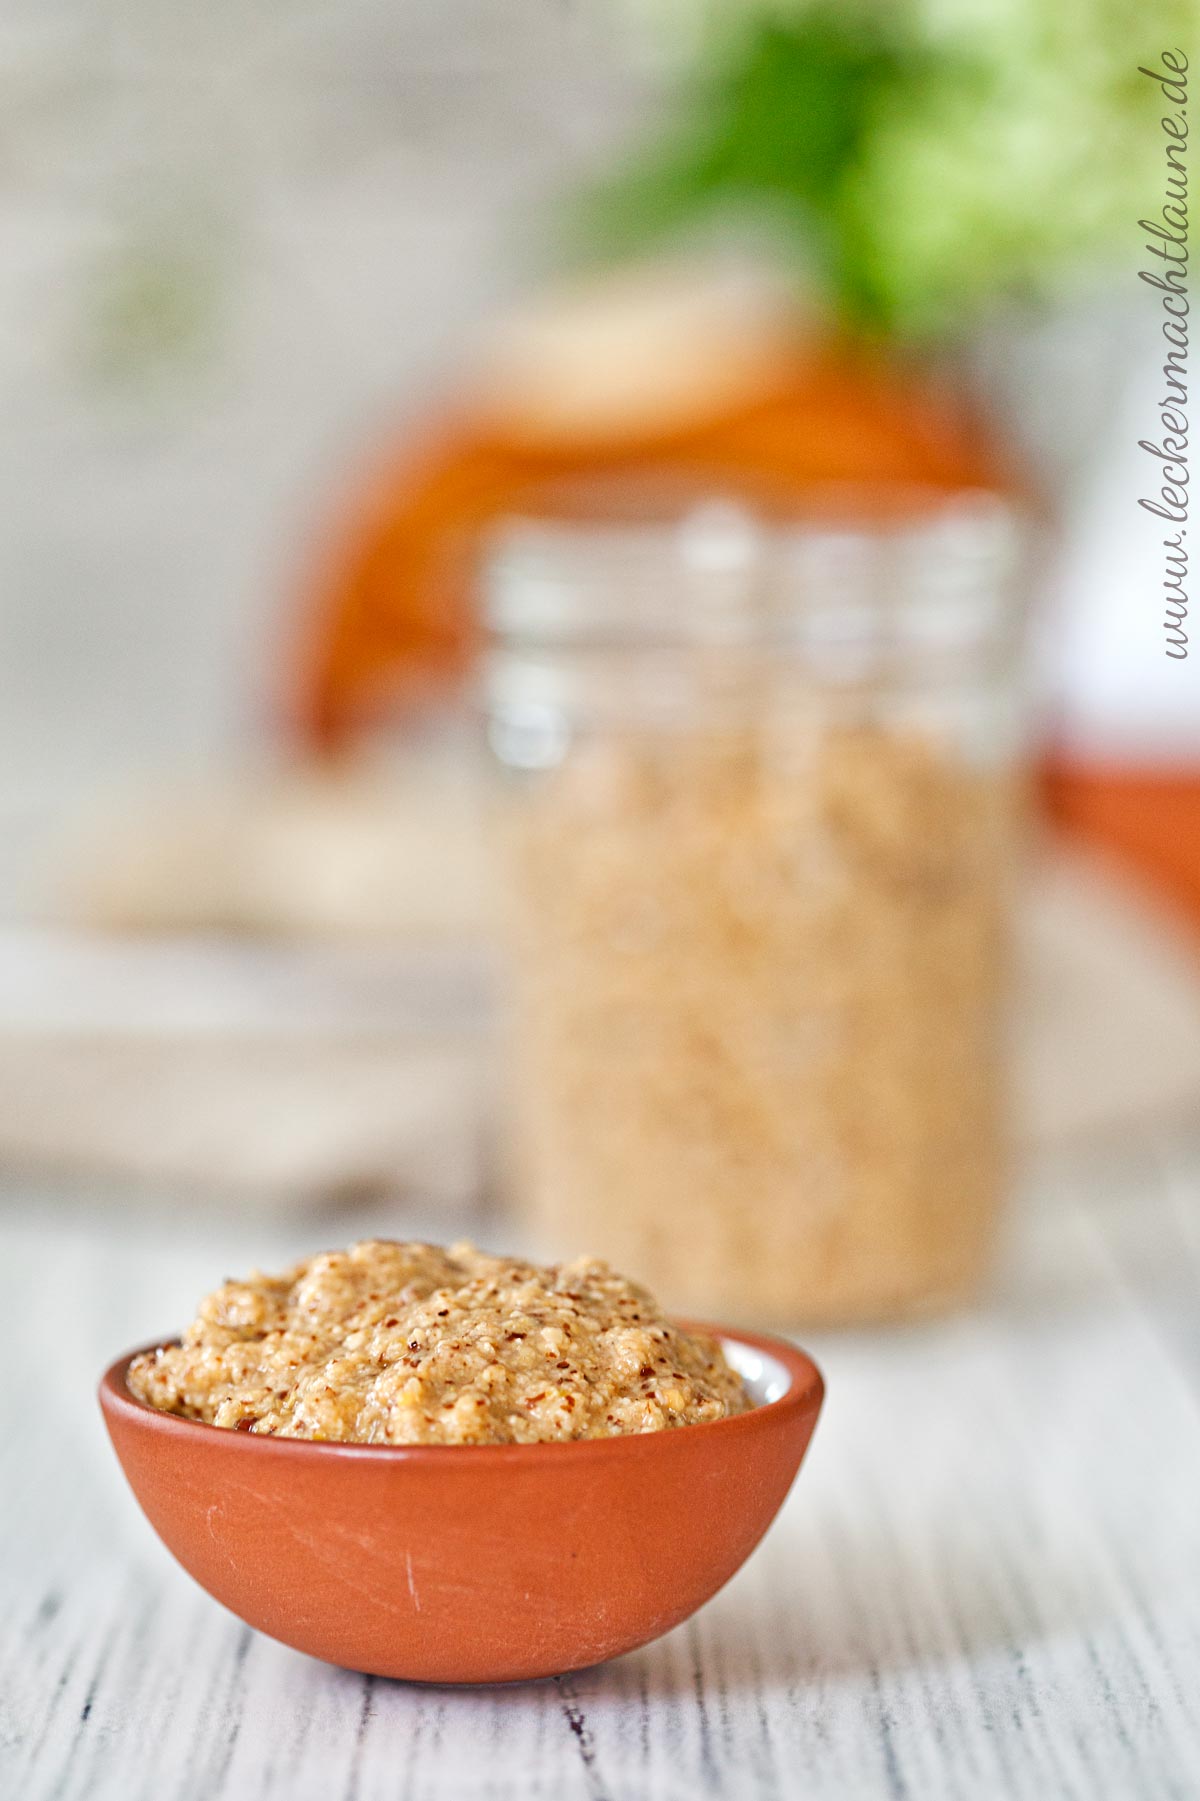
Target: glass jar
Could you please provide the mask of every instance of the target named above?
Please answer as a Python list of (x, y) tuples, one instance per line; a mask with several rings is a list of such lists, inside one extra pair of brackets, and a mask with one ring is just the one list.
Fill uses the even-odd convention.
[(1015, 520), (997, 497), (911, 495), (885, 516), (844, 510), (767, 523), (736, 503), (713, 501), (651, 522), (595, 518), (511, 521), (495, 541), (488, 567), (486, 689), (490, 744), (505, 776), (498, 810), (511, 905), (511, 1171), (517, 1203), (549, 1254), (600, 1253), (677, 1308), (744, 1320), (826, 1322), (899, 1316), (945, 1306), (970, 1293), (985, 1269), (1005, 1180), (1002, 1017), (1007, 928), (1022, 791)]

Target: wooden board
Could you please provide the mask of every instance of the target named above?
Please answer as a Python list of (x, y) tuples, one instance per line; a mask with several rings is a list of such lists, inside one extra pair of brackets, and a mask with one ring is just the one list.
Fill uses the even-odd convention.
[(1045, 1170), (1027, 1188), (1010, 1268), (989, 1306), (973, 1317), (887, 1334), (827, 1335), (814, 1345), (829, 1380), (829, 1404), (807, 1466), (778, 1524), (745, 1570), (701, 1615), (654, 1647), (557, 1682), (473, 1692), (412, 1688), (325, 1668), (256, 1635), (211, 1603), (169, 1559), (138, 1514), (105, 1441), (91, 1388), (107, 1357), (184, 1319), (207, 1278), (376, 1228), (432, 1230), (430, 1222), (345, 1216), (275, 1223), (174, 1210), (126, 1212), (95, 1196), (6, 1194), (1, 1215), (0, 1320), (5, 1366), (28, 1372), (0, 1390), (4, 1444), (0, 1642), (0, 1795), (31, 1801), (485, 1801), (808, 1797), (838, 1801), (999, 1797), (1049, 1801), (1191, 1796), (1200, 1791), (1200, 1136), (1184, 1134)]

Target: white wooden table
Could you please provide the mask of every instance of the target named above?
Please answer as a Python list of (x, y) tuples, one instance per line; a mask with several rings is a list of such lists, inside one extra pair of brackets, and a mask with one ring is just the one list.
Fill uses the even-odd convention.
[(209, 1601), (173, 1563), (142, 1520), (108, 1449), (91, 1390), (108, 1357), (183, 1320), (206, 1279), (383, 1224), (360, 1216), (284, 1221), (134, 1209), (94, 1195), (4, 1193), (0, 1300), (5, 1369), (31, 1369), (3, 1386), (3, 1592), (0, 1596), (0, 1794), (8, 1801), (431, 1801), (743, 1798), (1028, 1797), (1033, 1801), (1190, 1797), (1200, 1793), (1200, 1131), (1125, 1145), (1029, 1182), (1013, 1262), (990, 1305), (972, 1318), (884, 1335), (827, 1335), (815, 1344), (830, 1391), (810, 1459), (779, 1521), (748, 1567), (697, 1618), (651, 1648), (559, 1681), (472, 1692), (411, 1687), (328, 1669), (257, 1635)]

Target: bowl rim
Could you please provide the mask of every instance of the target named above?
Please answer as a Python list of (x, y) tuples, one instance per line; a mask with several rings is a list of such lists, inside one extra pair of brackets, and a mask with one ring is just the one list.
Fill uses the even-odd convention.
[(118, 1417), (136, 1426), (174, 1435), (213, 1435), (237, 1454), (381, 1460), (442, 1465), (466, 1458), (469, 1463), (523, 1462), (549, 1454), (557, 1458), (644, 1455), (637, 1447), (720, 1432), (727, 1437), (817, 1418), (825, 1393), (824, 1378), (812, 1357), (782, 1337), (692, 1320), (677, 1320), (676, 1325), (740, 1344), (775, 1359), (788, 1372), (788, 1388), (776, 1399), (754, 1405), (744, 1413), (668, 1429), (600, 1438), (473, 1445), (435, 1444), (387, 1445), (254, 1434), (195, 1420), (156, 1408), (132, 1394), (125, 1377), (134, 1358), (179, 1342), (177, 1338), (155, 1340), (122, 1354), (107, 1367), (97, 1388), (100, 1405), (107, 1418)]

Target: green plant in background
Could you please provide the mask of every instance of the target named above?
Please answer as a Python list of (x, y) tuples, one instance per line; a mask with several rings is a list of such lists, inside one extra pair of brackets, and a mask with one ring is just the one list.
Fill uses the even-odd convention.
[(91, 270), (85, 293), (87, 309), (80, 336), (83, 364), (90, 377), (109, 385), (145, 385), (190, 364), (198, 365), (211, 345), (224, 294), (221, 234), (210, 217), (183, 213), (186, 224), (160, 216), (129, 221)]
[(1155, 94), (1137, 67), (1177, 44), (1186, 48), (1200, 13), (1191, 0), (980, 0), (973, 6), (917, 0), (907, 7), (820, 4), (722, 9), (664, 125), (613, 178), (582, 198), (574, 213), (575, 245), (590, 257), (622, 257), (655, 249), (712, 217), (766, 218), (778, 229), (803, 275), (845, 323), (875, 335), (919, 340), (954, 335), (991, 303), (1008, 296), (1042, 297), (1077, 267), (1099, 259), (1152, 203), (1159, 159)]

